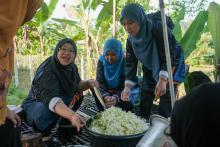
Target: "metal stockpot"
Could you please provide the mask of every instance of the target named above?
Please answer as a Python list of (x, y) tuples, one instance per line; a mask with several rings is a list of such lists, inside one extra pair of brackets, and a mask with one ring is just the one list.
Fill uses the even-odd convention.
[(165, 143), (167, 147), (177, 147), (177, 146), (170, 136), (168, 135), (169, 133), (169, 127), (170, 121), (167, 119), (159, 115), (152, 115), (150, 118), (150, 127), (142, 138), (139, 142), (136, 147), (161, 147), (165, 145)]

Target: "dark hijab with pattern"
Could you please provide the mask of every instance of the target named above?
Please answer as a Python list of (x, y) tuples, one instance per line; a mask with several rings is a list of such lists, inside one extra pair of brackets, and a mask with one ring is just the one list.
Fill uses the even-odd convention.
[(176, 101), (171, 118), (171, 135), (174, 140), (179, 147), (205, 147), (220, 146), (219, 138), (220, 128), (220, 83), (216, 84), (204, 84), (194, 89), (188, 94), (184, 97), (178, 101)]
[(153, 37), (152, 30), (153, 25), (151, 21), (147, 16), (144, 11), (144, 10), (140, 5), (133, 3), (126, 5), (123, 9), (121, 13), (120, 21), (123, 26), (123, 22), (125, 19), (130, 20), (135, 22), (139, 25), (140, 29), (137, 35), (133, 36), (129, 34), (129, 39), (131, 42), (133, 49), (135, 55), (140, 62), (149, 69), (152, 70), (153, 76), (156, 82), (158, 79), (160, 67), (159, 56), (158, 50), (156, 46), (156, 43)]
[[(56, 46), (53, 56), (49, 57), (46, 61), (44, 61), (38, 69), (35, 77), (37, 77), (41, 76), (41, 71), (52, 71), (56, 76), (63, 89), (68, 96), (73, 96), (77, 89), (78, 84), (77, 83), (79, 79), (77, 76), (78, 76), (78, 72), (75, 64), (73, 63), (70, 64), (65, 66), (60, 63), (58, 58), (57, 55), (59, 51), (60, 48), (66, 43), (72, 44), (75, 54), (77, 53), (77, 48), (75, 43), (72, 39), (66, 38), (61, 40), (60, 40)], [(43, 78), (47, 78), (48, 76), (49, 75), (43, 74), (42, 73)], [(48, 87), (52, 86), (51, 83), (45, 83), (43, 84), (47, 84)], [(55, 93), (54, 91), (54, 95), (57, 96)], [(52, 97), (54, 96), (49, 96)]]

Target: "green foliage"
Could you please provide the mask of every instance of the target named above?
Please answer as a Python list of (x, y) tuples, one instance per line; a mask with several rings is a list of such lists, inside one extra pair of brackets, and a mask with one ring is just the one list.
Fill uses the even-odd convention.
[(67, 24), (75, 26), (80, 26), (76, 24), (78, 24), (78, 22), (76, 21), (64, 19), (60, 19), (54, 18), (51, 20), (53, 20), (60, 23)]
[(212, 38), (210, 33), (208, 32), (202, 34), (200, 40), (197, 42), (196, 47), (196, 48), (188, 57), (186, 61), (190, 66), (191, 67), (202, 67), (210, 65), (214, 65), (214, 55), (215, 57), (214, 47), (213, 49), (210, 45), (212, 42)]
[(91, 7), (94, 11), (96, 9), (98, 5), (101, 5), (105, 2), (102, 0), (87, 0), (93, 2), (91, 3)]
[(36, 21), (36, 23), (37, 21), (39, 25), (46, 21), (48, 18), (49, 14), (49, 10), (47, 4), (44, 2), (39, 12), (37, 13), (35, 17)]
[(21, 104), (21, 103), (27, 96), (27, 92), (26, 92), (23, 90), (19, 88), (16, 88), (15, 85), (11, 84), (9, 88), (8, 96), (7, 100), (9, 105), (17, 105)]
[(199, 38), (200, 38), (201, 34), (202, 31), (207, 20), (207, 15), (208, 17), (207, 11), (200, 11), (193, 22), (192, 23), (185, 34), (184, 35), (180, 42), (180, 43), (184, 50), (185, 58), (187, 58), (190, 54), (196, 47), (196, 43)]
[(48, 5), (44, 2), (41, 8), (38, 12), (35, 17), (36, 23), (37, 21), (39, 25), (40, 25), (47, 21), (51, 16), (57, 4), (58, 0), (50, 0), (49, 5)]
[(92, 1), (93, 0), (81, 0), (81, 1), (83, 5), (84, 10), (85, 9), (90, 5), (91, 5)]
[(209, 1), (207, 0), (199, 0), (201, 1), (195, 0), (173, 0), (172, 3), (172, 9), (176, 11), (178, 11), (182, 9), (183, 8), (185, 8), (185, 13), (189, 16), (193, 16), (197, 15), (197, 12), (205, 10), (207, 5), (208, 5)]
[(182, 32), (180, 24), (180, 21), (184, 19), (185, 13), (185, 8), (182, 8), (181, 10), (176, 13), (174, 13), (172, 17), (174, 21), (174, 26), (175, 26), (173, 31), (176, 39), (178, 40), (176, 41), (180, 41), (182, 37)]
[(211, 3), (210, 4), (208, 10), (208, 28), (212, 35), (213, 41), (215, 46), (216, 58), (219, 59), (220, 59), (220, 18), (219, 20), (220, 16), (220, 5), (214, 2), (213, 2)]
[(113, 5), (112, 1), (107, 2), (103, 3), (103, 7), (100, 12), (97, 19), (96, 26), (97, 27), (102, 26), (100, 25), (104, 22), (108, 22), (107, 24), (107, 27), (109, 27), (111, 23), (109, 23), (110, 20), (111, 22), (112, 18), (113, 12), (112, 8), (113, 10)]

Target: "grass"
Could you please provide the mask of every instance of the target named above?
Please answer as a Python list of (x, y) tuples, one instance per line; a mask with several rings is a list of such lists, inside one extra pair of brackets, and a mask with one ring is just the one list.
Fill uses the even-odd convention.
[(19, 70), (19, 84), (16, 88), (15, 83), (14, 76), (9, 87), (8, 95), (7, 97), (7, 101), (9, 105), (20, 105), (25, 98), (27, 97), (29, 90), (31, 86), (31, 82), (29, 74), (29, 71), (27, 69), (21, 68)]
[(9, 105), (20, 105), (22, 102), (27, 96), (27, 91), (20, 89), (22, 88), (17, 87), (16, 88), (14, 84), (11, 84), (9, 88), (8, 97), (7, 96), (7, 101)]

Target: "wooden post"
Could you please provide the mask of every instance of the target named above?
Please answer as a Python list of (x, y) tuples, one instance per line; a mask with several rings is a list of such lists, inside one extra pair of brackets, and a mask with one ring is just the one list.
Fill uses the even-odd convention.
[(17, 49), (18, 51), (17, 45), (16, 38), (15, 36), (13, 40), (14, 48), (14, 75), (15, 79), (14, 77), (15, 81), (15, 86), (17, 87), (19, 85), (18, 72), (18, 62)]

